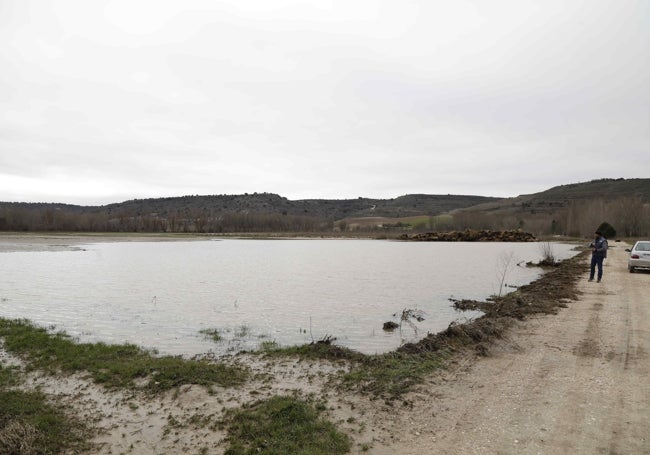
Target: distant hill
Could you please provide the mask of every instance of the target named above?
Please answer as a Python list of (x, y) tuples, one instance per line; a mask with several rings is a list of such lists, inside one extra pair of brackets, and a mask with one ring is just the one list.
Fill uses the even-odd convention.
[(0, 202), (0, 231), (111, 231), (144, 232), (326, 232), (338, 229), (348, 230), (355, 229), (377, 230), (396, 229), (525, 229), (538, 234), (566, 233), (572, 235), (585, 235), (602, 221), (616, 222), (628, 236), (647, 232), (650, 202), (650, 179), (603, 179), (589, 182), (557, 186), (542, 192), (505, 199), (470, 195), (440, 195), (412, 194), (390, 199), (357, 198), (353, 199), (315, 199), (293, 200), (271, 193), (257, 193), (237, 195), (214, 195), (137, 199), (101, 206), (84, 206), (61, 204)]
[(600, 199), (607, 201), (615, 200), (623, 197), (628, 198), (638, 198), (645, 203), (650, 203), (650, 179), (624, 179), (602, 179), (581, 183), (576, 183), (557, 186), (541, 192), (493, 201), (462, 209), (468, 212), (482, 212), (494, 214), (516, 213), (521, 211), (541, 213), (556, 213), (558, 209), (565, 208), (575, 202), (582, 202)]
[(81, 214), (99, 214), (114, 215), (118, 214), (168, 216), (172, 214), (186, 214), (209, 213), (215, 216), (226, 213), (257, 214), (273, 214), (322, 217), (335, 220), (350, 216), (371, 216), (396, 217), (418, 215), (435, 215), (459, 208), (471, 207), (477, 204), (499, 200), (491, 197), (455, 195), (427, 195), (423, 194), (407, 195), (392, 199), (374, 199), (368, 198), (346, 199), (318, 199), (290, 200), (273, 193), (255, 193), (239, 195), (229, 195), (189, 196), (147, 199), (137, 199), (101, 206), (80, 206), (64, 204), (29, 203), (0, 203), (0, 207), (9, 208), (19, 208), (39, 210), (49, 209)]
[(542, 192), (494, 201), (467, 208), (458, 209), (451, 212), (455, 226), (486, 227), (493, 228), (519, 228), (541, 235), (567, 235), (577, 237), (589, 237), (604, 221), (615, 227), (618, 237), (627, 237), (636, 238), (650, 235), (650, 179), (601, 179), (588, 182), (557, 186)]
[(30, 203), (0, 203), (0, 230), (121, 230), (152, 231), (170, 230), (223, 232), (231, 230), (235, 232), (247, 231), (331, 229), (334, 221), (349, 217), (388, 217), (392, 218), (419, 215), (431, 216), (496, 200), (490, 197), (458, 195), (407, 195), (392, 199), (357, 198), (353, 199), (318, 199), (290, 200), (277, 194), (267, 193), (253, 193), (240, 195), (230, 195), (188, 196), (131, 200), (102, 206), (81, 206), (64, 204)]
[(602, 179), (581, 183), (577, 183), (557, 186), (543, 192), (521, 197), (527, 197), (532, 201), (542, 201), (546, 200), (565, 201), (587, 199), (598, 197), (613, 199), (618, 197), (639, 196), (650, 202), (650, 178), (644, 179), (620, 179)]
[(240, 195), (189, 196), (170, 198), (133, 200), (92, 209), (109, 213), (125, 211), (141, 214), (156, 213), (163, 217), (175, 212), (189, 212), (204, 211), (214, 214), (233, 213), (256, 214), (275, 214), (301, 216), (311, 216), (336, 220), (351, 216), (372, 216), (397, 217), (415, 215), (435, 215), (456, 209), (470, 207), (478, 204), (499, 200), (495, 198), (478, 196), (439, 195), (407, 195), (392, 199), (375, 199), (367, 198), (345, 199), (318, 199), (290, 200), (273, 193), (255, 193)]

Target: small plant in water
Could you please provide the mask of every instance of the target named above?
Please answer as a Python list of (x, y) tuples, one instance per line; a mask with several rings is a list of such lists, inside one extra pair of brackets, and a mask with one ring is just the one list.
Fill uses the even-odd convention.
[(499, 255), (497, 268), (496, 271), (497, 279), (499, 282), (499, 291), (497, 297), (501, 297), (504, 287), (508, 287), (505, 283), (506, 278), (509, 271), (514, 261), (514, 252), (510, 251), (509, 253), (504, 252)]
[(540, 251), (542, 255), (542, 259), (538, 265), (547, 265), (552, 266), (556, 264), (557, 260), (553, 251), (552, 244), (549, 242), (545, 242), (540, 244)]
[(263, 351), (270, 351), (276, 349), (277, 349), (281, 346), (275, 341), (264, 341), (260, 343), (260, 350)]
[(421, 310), (411, 309), (403, 309), (401, 313), (396, 313), (392, 316), (399, 317), (400, 319), (399, 328), (401, 332), (404, 322), (411, 327), (416, 334), (418, 330), (416, 325), (415, 325), (414, 321), (420, 322), (424, 321), (425, 317), (425, 312)]
[(234, 333), (235, 338), (244, 338), (251, 334), (251, 328), (246, 325), (242, 325), (236, 329)]
[(210, 339), (215, 342), (219, 342), (223, 340), (223, 338), (219, 330), (217, 329), (203, 329), (198, 332), (205, 336), (205, 338)]

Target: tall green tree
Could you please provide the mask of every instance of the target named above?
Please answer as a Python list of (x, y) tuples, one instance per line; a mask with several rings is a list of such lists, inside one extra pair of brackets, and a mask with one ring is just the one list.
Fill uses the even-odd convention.
[(599, 226), (597, 230), (602, 233), (602, 235), (606, 238), (612, 238), (616, 237), (616, 231), (613, 226), (611, 226), (608, 222), (604, 222), (599, 225)]

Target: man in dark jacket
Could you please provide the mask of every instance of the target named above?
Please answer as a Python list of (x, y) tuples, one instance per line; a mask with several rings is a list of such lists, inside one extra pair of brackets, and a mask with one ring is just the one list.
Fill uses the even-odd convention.
[(607, 256), (607, 251), (608, 247), (607, 240), (605, 239), (600, 231), (596, 231), (594, 241), (590, 245), (592, 252), (590, 274), (589, 281), (593, 281), (596, 269), (597, 267), (597, 282), (601, 281), (603, 273), (603, 261)]

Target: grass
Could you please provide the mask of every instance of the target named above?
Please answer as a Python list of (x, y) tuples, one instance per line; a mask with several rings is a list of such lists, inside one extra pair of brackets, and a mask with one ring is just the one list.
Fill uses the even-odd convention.
[(275, 396), (267, 400), (257, 402), (241, 409), (230, 412), (226, 419), (229, 446), (224, 455), (285, 455), (290, 454), (313, 455), (332, 455), (345, 454), (350, 450), (351, 442), (347, 435), (338, 431), (332, 423), (320, 417), (320, 409), (303, 400), (288, 396)]
[(340, 346), (323, 343), (314, 343), (298, 346), (280, 347), (275, 344), (264, 345), (260, 352), (271, 357), (294, 356), (306, 359), (316, 360), (345, 361), (350, 365), (349, 371), (341, 376), (340, 386), (349, 388), (358, 389), (364, 392), (390, 399), (398, 398), (414, 385), (422, 382), (425, 376), (441, 367), (450, 354), (448, 346), (433, 350), (424, 349), (417, 352), (404, 352), (398, 351), (375, 355), (365, 355)]
[(91, 432), (80, 420), (70, 416), (58, 406), (49, 402), (46, 396), (39, 392), (28, 392), (14, 389), (23, 381), (18, 367), (8, 367), (0, 364), (0, 455), (11, 454), (42, 454), (71, 453), (88, 449), (87, 435)]
[(67, 415), (58, 407), (49, 403), (44, 394), (37, 392), (28, 392), (12, 390), (0, 390), (0, 454), (41, 454), (72, 453), (89, 448), (86, 442), (86, 435), (89, 430), (78, 420)]
[(248, 337), (251, 333), (251, 328), (246, 325), (242, 325), (235, 329), (234, 333), (234, 337), (239, 339)]
[(427, 375), (442, 367), (444, 360), (449, 356), (439, 352), (426, 352), (417, 354), (398, 352), (393, 352), (380, 355), (366, 356), (361, 363), (354, 367), (342, 377), (343, 385), (359, 388), (363, 391), (392, 400), (397, 398), (411, 389), (414, 385), (422, 383)]
[(138, 382), (144, 382), (144, 388), (153, 392), (165, 391), (184, 384), (217, 385), (227, 387), (242, 384), (247, 378), (248, 373), (245, 369), (197, 360), (189, 360), (174, 356), (156, 356), (151, 352), (130, 344), (110, 345), (103, 343), (78, 343), (64, 333), (51, 333), (24, 320), (9, 320), (0, 318), (0, 335), (4, 340), (4, 347), (8, 351), (21, 356), (27, 363), (28, 368), (41, 370), (51, 374), (87, 372), (95, 382), (110, 388), (136, 388)]
[(272, 340), (261, 341), (259, 349), (264, 352), (270, 352), (281, 347), (280, 346), (276, 341)]
[[(26, 370), (40, 370), (48, 374), (87, 373), (95, 382), (110, 388), (140, 388), (152, 392), (165, 391), (184, 384), (235, 386), (247, 380), (248, 372), (240, 368), (171, 356), (155, 356), (150, 352), (129, 344), (117, 345), (78, 343), (64, 333), (51, 333), (24, 320), (11, 320), (0, 318), (0, 334), (5, 350), (21, 357), (24, 361)], [(70, 416), (55, 404), (50, 403), (47, 396), (39, 392), (16, 390), (21, 381), (19, 368), (0, 365), (0, 455), (77, 453), (89, 448), (87, 441), (90, 430), (79, 420)]]
[(355, 351), (342, 347), (326, 343), (313, 343), (302, 345), (284, 347), (273, 341), (271, 342), (263, 342), (260, 346), (260, 353), (273, 357), (295, 356), (306, 359), (317, 360), (337, 360), (360, 361), (366, 356)]
[(0, 389), (2, 389), (13, 386), (17, 385), (19, 383), (18, 376), (17, 372), (18, 368), (10, 367), (6, 367), (0, 364)]
[(205, 336), (205, 338), (209, 339), (215, 342), (219, 342), (223, 340), (223, 338), (219, 330), (217, 329), (203, 329), (198, 332)]
[(453, 218), (451, 215), (439, 215), (435, 216), (419, 215), (420, 216), (397, 217), (352, 217), (344, 219), (348, 226), (352, 228), (357, 227), (364, 229), (376, 229), (380, 226), (387, 230), (394, 229), (412, 229), (421, 230), (426, 229), (430, 230), (445, 229), (452, 224)]

